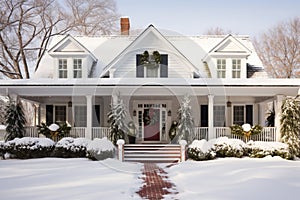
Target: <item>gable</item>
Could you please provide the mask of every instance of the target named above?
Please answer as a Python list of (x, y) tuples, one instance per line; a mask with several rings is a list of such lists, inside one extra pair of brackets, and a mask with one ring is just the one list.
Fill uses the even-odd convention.
[(84, 53), (85, 52), (83, 48), (79, 46), (74, 42), (69, 39), (67, 40), (62, 44), (52, 51), (57, 52), (80, 52)]
[(115, 72), (119, 71), (119, 73), (127, 74), (132, 77), (135, 70), (136, 64), (136, 55), (141, 54), (145, 51), (153, 52), (154, 51), (159, 51), (159, 53), (164, 54), (172, 55), (174, 63), (181, 64), (181, 68), (183, 65), (185, 69), (181, 69), (183, 71), (189, 71), (193, 72), (198, 73), (197, 69), (180, 51), (161, 34), (154, 26), (150, 25), (147, 29), (138, 36), (131, 44), (112, 61), (104, 70), (100, 77), (102, 77), (110, 71), (114, 71)]
[(230, 39), (228, 40), (221, 45), (220, 46), (219, 48), (215, 50), (215, 52), (228, 53), (247, 53), (246, 49), (240, 45), (239, 45), (231, 40)]

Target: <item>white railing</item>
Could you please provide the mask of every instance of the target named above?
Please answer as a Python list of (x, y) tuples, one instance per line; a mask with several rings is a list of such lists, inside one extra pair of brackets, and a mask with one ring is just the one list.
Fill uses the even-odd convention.
[(92, 130), (92, 139), (96, 138), (100, 138), (109, 137), (110, 129), (109, 127), (93, 127)]
[(208, 140), (208, 127), (195, 127), (194, 132), (195, 130), (195, 135), (194, 139), (196, 140), (200, 140), (204, 139)]
[(276, 141), (276, 128), (274, 127), (263, 127), (262, 133), (257, 135), (251, 136), (250, 139), (256, 141), (268, 141), (272, 142)]
[(28, 137), (39, 137), (38, 131), (36, 126), (29, 126), (25, 127), (25, 135), (23, 136)]
[(78, 138), (79, 137), (83, 137), (84, 139), (86, 131), (86, 127), (72, 127), (69, 134), (70, 137)]

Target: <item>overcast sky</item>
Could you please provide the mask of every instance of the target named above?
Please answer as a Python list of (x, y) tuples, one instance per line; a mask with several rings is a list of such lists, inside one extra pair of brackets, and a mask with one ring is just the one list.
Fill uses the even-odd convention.
[(265, 31), (281, 21), (287, 20), (300, 15), (300, 0), (115, 0), (117, 4), (118, 12), (120, 15), (130, 17), (131, 29), (144, 29), (150, 24), (151, 24), (160, 29), (164, 29), (174, 31), (186, 35), (200, 35), (210, 28), (215, 27), (220, 27), (226, 30), (230, 30), (234, 33), (249, 35), (254, 37)]

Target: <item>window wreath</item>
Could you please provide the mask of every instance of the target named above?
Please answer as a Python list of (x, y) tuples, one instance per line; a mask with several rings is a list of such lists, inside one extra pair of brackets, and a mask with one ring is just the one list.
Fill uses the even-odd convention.
[(141, 56), (141, 63), (142, 65), (146, 65), (152, 67), (157, 67), (159, 63), (160, 65), (161, 56), (159, 52), (157, 51), (153, 51), (151, 55), (150, 55), (148, 51), (144, 51), (144, 52)]

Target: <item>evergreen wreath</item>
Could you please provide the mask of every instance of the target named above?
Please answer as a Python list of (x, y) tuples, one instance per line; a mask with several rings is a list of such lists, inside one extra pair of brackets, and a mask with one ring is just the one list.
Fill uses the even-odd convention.
[(141, 64), (144, 65), (153, 64), (150, 66), (156, 66), (156, 64), (160, 64), (161, 56), (159, 52), (157, 51), (153, 51), (151, 57), (148, 51), (146, 50), (141, 56)]
[[(243, 126), (235, 124), (235, 125), (230, 126), (231, 132), (231, 134), (242, 136), (246, 138), (247, 141), (250, 137), (250, 136), (259, 134), (261, 133), (263, 128), (261, 127), (263, 126), (257, 125), (251, 127), (250, 124), (244, 124)], [(246, 129), (242, 127), (246, 125), (249, 125), (249, 128)]]

